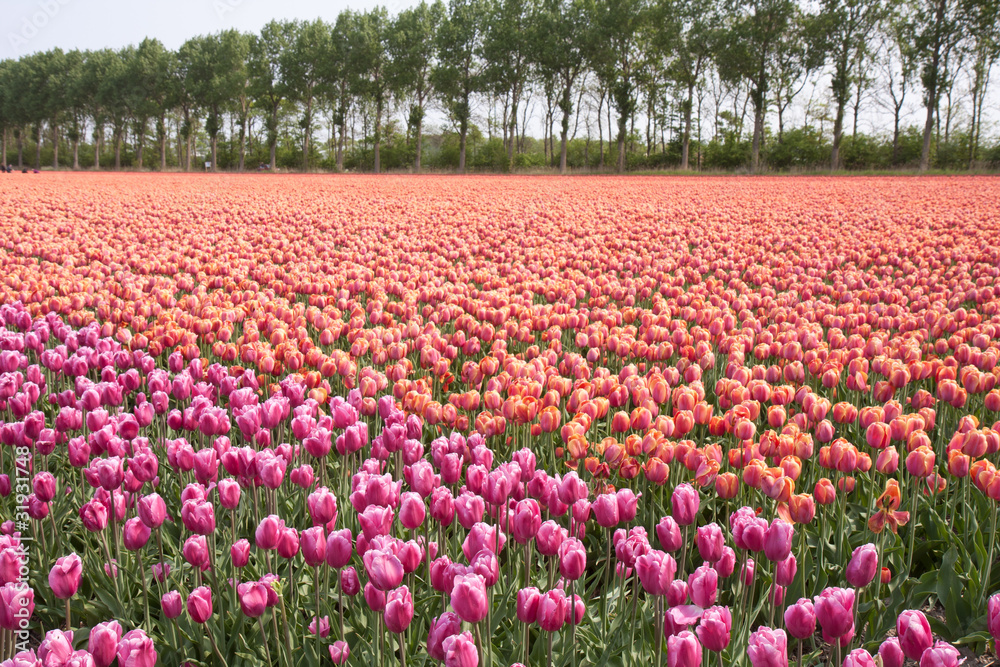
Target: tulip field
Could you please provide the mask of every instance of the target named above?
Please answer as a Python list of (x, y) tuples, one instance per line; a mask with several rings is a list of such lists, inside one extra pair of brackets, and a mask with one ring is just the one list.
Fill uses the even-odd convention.
[(5, 179), (0, 192), (0, 659), (1, 667), (306, 666), (319, 665), (683, 667), (821, 665), (860, 667), (988, 665), (1000, 639), (1000, 552), (996, 544), (1000, 478), (1000, 180), (993, 178), (694, 178), (46, 174)]

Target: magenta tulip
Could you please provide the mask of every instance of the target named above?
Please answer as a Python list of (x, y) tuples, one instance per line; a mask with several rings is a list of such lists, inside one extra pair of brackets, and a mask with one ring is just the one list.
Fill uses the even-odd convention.
[(353, 537), (351, 531), (347, 528), (337, 531), (333, 531), (327, 536), (326, 551), (326, 561), (329, 566), (338, 569), (344, 567), (350, 560), (353, 549)]
[(162, 525), (166, 518), (166, 505), (162, 497), (155, 493), (152, 493), (141, 498), (137, 505), (138, 516), (146, 526), (152, 529), (157, 528)]
[(518, 619), (523, 623), (528, 624), (536, 623), (537, 618), (538, 607), (541, 597), (540, 590), (532, 586), (518, 590), (517, 597), (516, 611)]
[(329, 654), (334, 665), (341, 665), (346, 663), (350, 655), (349, 645), (340, 639), (329, 646)]
[(678, 524), (672, 516), (664, 516), (656, 526), (656, 531), (657, 537), (664, 551), (669, 552), (673, 552), (679, 550), (683, 545), (683, 538)]
[(113, 620), (103, 623), (97, 623), (90, 631), (87, 649), (92, 656), (96, 667), (109, 667), (115, 659), (118, 646), (122, 636), (122, 629), (118, 621)]
[(817, 620), (813, 602), (807, 598), (801, 598), (794, 604), (789, 606), (784, 613), (785, 626), (789, 634), (798, 639), (804, 639), (810, 637), (815, 633)]
[(855, 549), (847, 567), (845, 575), (848, 583), (855, 588), (863, 588), (872, 582), (879, 569), (878, 564), (878, 554), (874, 544), (865, 544)]
[(48, 631), (38, 647), (37, 653), (40, 663), (44, 667), (66, 664), (73, 652), (73, 632), (66, 632), (56, 629)]
[(816, 617), (826, 637), (840, 638), (852, 631), (854, 625), (853, 612), (855, 593), (852, 589), (836, 588), (827, 588), (818, 596), (814, 599), (814, 608)]
[(691, 598), (695, 605), (704, 608), (714, 605), (717, 597), (718, 585), (718, 573), (707, 563), (698, 567), (688, 578), (688, 587)]
[(177, 590), (166, 592), (161, 598), (161, 607), (166, 618), (171, 619), (177, 618), (182, 613), (183, 607), (183, 603), (181, 595)]
[(774, 519), (765, 534), (764, 545), (763, 549), (766, 557), (773, 562), (779, 562), (785, 560), (791, 552), (794, 527), (790, 524), (781, 519)]
[(75, 595), (80, 585), (82, 578), (82, 560), (75, 552), (67, 556), (59, 558), (50, 571), (48, 581), (54, 595), (61, 599), (67, 599)]
[(787, 639), (784, 631), (763, 627), (750, 635), (747, 652), (753, 667), (787, 667), (788, 663), (787, 652)]
[(213, 612), (212, 597), (211, 591), (208, 587), (202, 586), (195, 589), (189, 594), (186, 605), (189, 614), (194, 621), (198, 623), (205, 623), (211, 616)]
[(553, 589), (540, 596), (538, 607), (536, 621), (541, 629), (548, 632), (555, 632), (561, 629), (567, 620), (568, 602), (564, 593), (561, 589)]
[(486, 617), (488, 609), (488, 602), (484, 578), (477, 574), (470, 574), (466, 575), (459, 575), (455, 577), (451, 594), (451, 604), (457, 614), (465, 621), (471, 623), (477, 623)]
[(586, 570), (586, 565), (587, 557), (586, 550), (582, 542), (575, 538), (569, 538), (561, 544), (558, 551), (559, 559), (559, 569), (563, 577), (570, 580), (577, 580), (583, 575)]
[(118, 645), (117, 654), (120, 667), (154, 667), (158, 656), (153, 642), (141, 629), (135, 629), (124, 635)]
[(671, 636), (667, 638), (667, 661), (668, 667), (700, 667), (702, 660), (702, 648), (694, 633), (685, 630), (676, 635)]
[(450, 636), (443, 640), (442, 646), (445, 653), (445, 667), (478, 667), (479, 663), (479, 658), (477, 649), (470, 632), (464, 632)]
[(720, 652), (727, 648), (730, 642), (732, 625), (732, 617), (729, 607), (712, 606), (704, 611), (696, 631), (701, 644), (710, 651)]
[(403, 633), (411, 623), (414, 613), (413, 599), (407, 586), (401, 586), (387, 595), (384, 617), (386, 628), (391, 632), (398, 634)]
[(429, 656), (435, 660), (444, 661), (446, 653), (443, 644), (446, 639), (461, 632), (462, 621), (458, 615), (452, 612), (444, 612), (442, 615), (432, 620), (429, 628), (427, 642), (427, 651)]
[(987, 627), (989, 632), (996, 642), (1000, 642), (1000, 592), (989, 598), (987, 606)]
[(933, 638), (929, 623), (923, 613), (917, 610), (906, 610), (901, 613), (897, 620), (896, 629), (901, 649), (906, 657), (912, 660), (919, 660), (924, 651), (932, 646)]
[(404, 568), (398, 557), (390, 552), (370, 548), (365, 554), (363, 558), (365, 569), (373, 585), (381, 591), (386, 592), (398, 587), (404, 575)]
[(714, 563), (721, 559), (725, 543), (724, 536), (720, 527), (718, 524), (714, 523), (698, 527), (696, 534), (696, 543), (702, 559), (709, 563)]
[(676, 486), (671, 496), (671, 501), (672, 515), (677, 524), (682, 526), (686, 526), (695, 522), (699, 509), (700, 502), (697, 490), (689, 484), (686, 483)]
[(946, 642), (942, 641), (937, 641), (930, 647), (923, 651), (919, 660), (919, 667), (958, 667), (964, 660), (958, 650)]
[(902, 667), (905, 661), (905, 657), (900, 646), (898, 637), (888, 637), (881, 645), (878, 652), (882, 660), (882, 667)]

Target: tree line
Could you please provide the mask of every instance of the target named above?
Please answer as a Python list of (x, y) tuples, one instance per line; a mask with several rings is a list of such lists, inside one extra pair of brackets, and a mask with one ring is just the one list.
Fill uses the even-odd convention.
[[(174, 52), (154, 38), (117, 50), (40, 52), (0, 63), (0, 127), (3, 163), (15, 149), (19, 168), (33, 146), (35, 168), (41, 167), (43, 151), (54, 167), (81, 168), (81, 152), (97, 168), (196, 168), (195, 155), (203, 154), (213, 170), (287, 166), (381, 171), (387, 168), (423, 169), (426, 143), (436, 149), (434, 166), (468, 170), (470, 141), (478, 147), (473, 167), (557, 166), (562, 173), (579, 164), (622, 171), (635, 166), (762, 168), (805, 164), (836, 169), (865, 163), (858, 156), (881, 151), (887, 165), (915, 162), (922, 172), (933, 166), (976, 166), (1000, 158), (1000, 147), (984, 147), (983, 125), (992, 68), (1000, 57), (1000, 0), (814, 0), (807, 5), (793, 0), (447, 0), (388, 13), (386, 9), (342, 12), (335, 21), (271, 21), (256, 35), (231, 30), (191, 38)], [(893, 118), (892, 136), (877, 140), (858, 133), (858, 114), (864, 104), (876, 106)], [(806, 105), (806, 123), (787, 128), (791, 106), (809, 82), (823, 94)], [(916, 127), (904, 126), (906, 106), (918, 96), (924, 122)], [(447, 119), (446, 131), (425, 137), (425, 121), (432, 110)], [(528, 133), (533, 121), (544, 129), (541, 141)], [(711, 124), (704, 109), (712, 99)]]

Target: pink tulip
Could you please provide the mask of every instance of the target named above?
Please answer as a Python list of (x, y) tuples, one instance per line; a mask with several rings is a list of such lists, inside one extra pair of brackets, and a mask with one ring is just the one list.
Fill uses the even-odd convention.
[(118, 660), (121, 667), (154, 667), (158, 656), (153, 642), (141, 629), (135, 629), (124, 635), (119, 643), (117, 651)]
[(616, 498), (618, 506), (618, 513), (620, 521), (625, 522), (629, 522), (633, 521), (636, 515), (638, 501), (642, 494), (637, 495), (628, 488), (621, 488), (616, 493)]
[(784, 631), (763, 627), (750, 635), (747, 652), (753, 667), (787, 667), (788, 663), (787, 652), (787, 639)]
[(691, 598), (695, 605), (704, 608), (714, 605), (717, 597), (718, 583), (718, 574), (710, 565), (706, 563), (696, 569), (688, 578), (688, 586)]
[[(177, 618), (183, 612), (183, 602), (180, 593), (175, 590), (165, 593), (161, 598), (161, 607), (166, 618), (171, 619)], [(119, 637), (121, 633), (119, 627)]]
[(585, 573), (587, 556), (585, 547), (581, 541), (575, 538), (569, 538), (560, 545), (558, 553), (560, 561), (559, 564), (560, 573), (567, 579), (572, 580), (577, 580)]
[(239, 483), (232, 479), (227, 478), (219, 481), (217, 487), (220, 505), (227, 510), (234, 510), (238, 508), (241, 495), (241, 489)]
[(520, 501), (515, 505), (510, 526), (513, 539), (520, 544), (525, 544), (536, 536), (541, 525), (541, 514), (538, 502), (533, 499), (525, 499)]
[(201, 569), (203, 571), (208, 569), (210, 565), (209, 555), (206, 537), (198, 534), (188, 538), (185, 542), (182, 549), (182, 553), (186, 561), (194, 567)]
[(646, 592), (652, 595), (666, 595), (668, 588), (676, 573), (677, 565), (672, 556), (661, 551), (652, 550), (648, 553), (640, 556), (636, 560), (635, 568), (641, 584)]
[(787, 587), (793, 583), (797, 570), (797, 562), (794, 554), (790, 554), (783, 560), (775, 563), (775, 583), (780, 586)]
[(876, 663), (874, 659), (868, 651), (862, 648), (859, 648), (852, 651), (846, 656), (843, 662), (843, 667), (876, 667)]
[(318, 526), (327, 524), (337, 516), (338, 510), (336, 497), (325, 487), (320, 487), (311, 493), (307, 498), (307, 508), (314, 525)]
[(853, 616), (853, 609), (855, 597), (855, 593), (852, 589), (836, 588), (827, 588), (818, 596), (814, 599), (814, 608), (817, 619), (823, 630), (825, 636), (836, 639), (844, 636), (853, 630), (854, 621)]
[(240, 539), (231, 546), (230, 554), (233, 565), (237, 568), (242, 568), (246, 566), (249, 560), (250, 544), (246, 539)]
[(38, 648), (37, 655), (42, 665), (46, 667), (57, 665), (65, 665), (74, 651), (73, 650), (73, 632), (66, 632), (56, 629), (46, 633)]
[(668, 667), (700, 667), (702, 660), (702, 648), (694, 634), (685, 630), (676, 635), (671, 636), (667, 638), (667, 661)]
[(790, 524), (781, 519), (774, 519), (766, 532), (763, 547), (765, 555), (771, 562), (777, 562), (785, 560), (790, 555), (792, 544), (792, 539), (794, 535), (794, 527)]
[(108, 509), (104, 504), (91, 499), (80, 508), (79, 513), (82, 522), (85, 528), (91, 532), (98, 532), (105, 529), (108, 523)]
[(875, 545), (870, 543), (858, 547), (854, 550), (850, 561), (846, 569), (845, 575), (848, 583), (855, 588), (864, 588), (873, 581), (876, 574), (879, 570), (878, 561), (878, 555)]
[(157, 528), (162, 525), (166, 517), (166, 506), (164, 500), (155, 492), (141, 498), (138, 503), (137, 509), (139, 517), (145, 525), (152, 529)]
[(484, 578), (477, 574), (469, 574), (467, 575), (459, 575), (455, 577), (451, 594), (451, 604), (457, 614), (465, 621), (471, 623), (477, 623), (486, 617), (488, 605)]
[(881, 645), (878, 652), (882, 660), (882, 667), (902, 667), (905, 661), (905, 657), (900, 646), (898, 637), (888, 637)]
[(1000, 592), (989, 598), (987, 606), (987, 628), (994, 640), (1000, 643)]
[(726, 607), (713, 606), (705, 610), (701, 617), (700, 623), (697, 628), (697, 636), (703, 646), (709, 650), (716, 652), (720, 652), (727, 648), (730, 642), (730, 634), (732, 627), (732, 619), (730, 609)]
[(280, 557), (287, 559), (293, 558), (299, 551), (300, 545), (299, 534), (294, 528), (286, 527), (279, 532), (277, 548), (276, 549)]
[(555, 632), (561, 629), (567, 620), (568, 602), (564, 593), (561, 589), (553, 589), (540, 596), (537, 612), (536, 621), (541, 629), (548, 632)]
[(365, 553), (363, 560), (366, 571), (373, 585), (382, 592), (389, 591), (399, 586), (404, 574), (404, 569), (398, 557), (390, 552), (375, 549), (371, 549)]
[(443, 644), (446, 639), (461, 632), (461, 626), (462, 622), (458, 615), (452, 612), (446, 612), (431, 621), (428, 633), (427, 644), (427, 651), (429, 656), (435, 660), (444, 661), (446, 653)]
[(303, 558), (307, 564), (312, 567), (317, 567), (325, 562), (326, 556), (326, 541), (323, 526), (314, 526), (302, 531), (300, 543)]
[(326, 558), (328, 566), (338, 569), (344, 567), (350, 560), (353, 549), (353, 539), (351, 531), (345, 528), (345, 529), (330, 532), (327, 538), (326, 549)]
[(122, 535), (123, 545), (130, 551), (137, 551), (143, 547), (148, 541), (151, 534), (151, 529), (143, 523), (139, 517), (133, 517), (125, 522)]
[(923, 651), (919, 660), (919, 667), (958, 667), (964, 660), (958, 650), (946, 642), (938, 641), (930, 647)]
[(414, 613), (413, 599), (407, 586), (402, 586), (388, 593), (384, 615), (384, 619), (387, 629), (391, 632), (399, 634), (405, 631), (412, 621)]
[(679, 526), (672, 516), (664, 516), (656, 526), (656, 531), (657, 537), (664, 551), (671, 552), (679, 550), (683, 545), (683, 540)]
[(348, 644), (341, 640), (338, 640), (329, 646), (329, 653), (333, 664), (338, 665), (345, 664), (350, 656), (350, 650)]
[(270, 515), (262, 519), (255, 532), (255, 541), (258, 548), (265, 550), (272, 550), (277, 547), (281, 531), (284, 527), (284, 522), (275, 515)]
[(267, 607), (268, 596), (267, 589), (261, 582), (245, 582), (238, 585), (237, 591), (240, 607), (243, 613), (247, 616), (252, 618), (256, 618), (262, 615)]
[(195, 589), (189, 594), (186, 605), (189, 614), (194, 621), (201, 624), (206, 622), (211, 616), (213, 612), (212, 597), (211, 591), (208, 587), (202, 586)]
[(696, 543), (702, 559), (709, 563), (714, 563), (721, 559), (725, 540), (721, 529), (717, 524), (713, 523), (705, 526), (698, 527), (696, 534)]
[(676, 523), (682, 526), (686, 526), (695, 522), (699, 509), (700, 500), (697, 491), (689, 484), (685, 483), (677, 486), (674, 490), (671, 497), (672, 516)]
[[(115, 659), (117, 648), (122, 636), (122, 628), (117, 621), (112, 620), (104, 623), (97, 623), (90, 631), (87, 649), (91, 655), (96, 667), (109, 667)], [(177, 594), (179, 606), (179, 594)]]
[(789, 606), (784, 613), (785, 626), (789, 634), (798, 639), (804, 639), (810, 637), (815, 633), (817, 620), (812, 601), (807, 598), (801, 598), (794, 604)]
[(933, 638), (929, 623), (923, 613), (917, 610), (906, 610), (901, 613), (897, 620), (896, 629), (901, 649), (906, 657), (912, 660), (919, 660), (924, 651), (932, 646)]
[(365, 584), (363, 596), (366, 603), (372, 611), (377, 613), (385, 611), (386, 597), (385, 593), (377, 588), (370, 582)]
[(406, 528), (410, 530), (414, 530), (423, 524), (426, 514), (426, 509), (423, 500), (419, 494), (415, 492), (404, 492), (401, 497), (400, 510), (399, 515), (400, 523)]
[(557, 554), (559, 547), (568, 535), (565, 529), (561, 527), (553, 520), (549, 520), (541, 523), (540, 527), (535, 537), (535, 545), (540, 555), (547, 556), (554, 556)]
[(80, 585), (82, 577), (82, 560), (75, 552), (69, 555), (58, 559), (50, 571), (48, 579), (50, 587), (57, 598), (68, 599), (75, 595)]
[(479, 663), (479, 656), (474, 642), (471, 633), (467, 632), (453, 635), (443, 640), (442, 645), (445, 655), (445, 667), (478, 667)]
[(356, 570), (350, 566), (342, 569), (340, 575), (340, 583), (341, 589), (345, 595), (354, 596), (358, 594), (361, 590), (360, 582)]
[(523, 623), (528, 624), (536, 623), (537, 617), (538, 607), (541, 597), (540, 591), (534, 587), (528, 587), (519, 590), (517, 594), (517, 601), (516, 610), (518, 619)]

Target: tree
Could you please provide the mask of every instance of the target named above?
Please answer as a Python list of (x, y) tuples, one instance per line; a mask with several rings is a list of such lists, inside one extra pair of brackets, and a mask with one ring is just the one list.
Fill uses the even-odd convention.
[(868, 44), (872, 33), (882, 17), (883, 5), (881, 0), (822, 0), (819, 22), (823, 50), (827, 52), (833, 68), (831, 89), (836, 107), (831, 158), (831, 169), (836, 170), (841, 166), (840, 151), (845, 110), (855, 81), (863, 75), (862, 67), (866, 60), (862, 55), (870, 51)]
[(81, 85), (85, 77), (85, 65), (86, 53), (74, 50), (66, 54), (65, 63), (64, 92), (64, 110), (68, 117), (68, 127), (66, 135), (72, 146), (72, 167), (75, 171), (80, 169), (79, 158), (79, 146), (82, 136), (82, 129), (89, 100), (90, 92)]
[(251, 38), (248, 63), (249, 94), (254, 103), (264, 110), (264, 120), (269, 151), (270, 167), (273, 171), (276, 167), (276, 152), (278, 136), (279, 112), (282, 103), (289, 95), (290, 91), (281, 66), (281, 55), (289, 49), (294, 37), (294, 24), (288, 21), (271, 21), (262, 28), (260, 35), (256, 35)]
[(402, 10), (394, 20), (390, 32), (389, 47), (391, 54), (388, 76), (393, 93), (400, 99), (409, 98), (407, 125), (415, 140), (414, 170), (418, 173), (421, 169), (422, 145), (422, 131), (426, 106), (433, 92), (431, 74), (435, 60), (435, 44), (436, 36), (446, 9), (441, 0), (436, 0), (431, 6), (422, 0), (418, 6)]
[(526, 0), (491, 0), (486, 7), (487, 16), (481, 51), (485, 65), (483, 75), (484, 83), (493, 94), (503, 100), (503, 139), (507, 153), (507, 169), (513, 168), (518, 111), (528, 80), (531, 64), (539, 54), (533, 53), (540, 46), (556, 42), (561, 38), (557, 35), (538, 35), (531, 29), (534, 25), (530, 2)]
[(127, 123), (130, 117), (127, 96), (122, 93), (130, 87), (130, 64), (135, 56), (135, 48), (130, 46), (118, 51), (106, 52), (99, 61), (94, 73), (97, 77), (97, 102), (111, 124), (114, 144), (114, 167), (116, 171), (121, 169), (121, 148)]
[(757, 173), (760, 169), (760, 155), (764, 137), (764, 124), (769, 101), (770, 86), (774, 75), (776, 58), (782, 39), (791, 28), (796, 6), (791, 0), (727, 0), (727, 8), (733, 19), (728, 29), (720, 34), (719, 51), (719, 73), (722, 78), (732, 82), (745, 81), (750, 85), (750, 101), (753, 107), (754, 121), (751, 149), (751, 173)]
[(295, 21), (294, 38), (290, 47), (280, 55), (280, 63), (289, 91), (289, 99), (302, 107), (302, 116), (299, 123), (302, 131), (303, 169), (309, 171), (309, 156), (316, 98), (324, 81), (324, 65), (330, 57), (331, 43), (331, 33), (329, 25), (319, 19), (309, 22)]
[(897, 166), (899, 154), (901, 115), (906, 96), (916, 72), (915, 50), (911, 41), (908, 23), (909, 17), (906, 13), (907, 4), (901, 3), (888, 11), (880, 24), (881, 42), (879, 63), (886, 84), (885, 88), (889, 96), (889, 101), (884, 103), (890, 110), (893, 115), (893, 130), (891, 154), (891, 163)]
[(606, 78), (612, 103), (618, 116), (617, 157), (617, 171), (623, 173), (625, 166), (625, 141), (629, 122), (637, 110), (636, 87), (636, 76), (643, 68), (646, 56), (644, 39), (648, 37), (645, 33), (650, 16), (649, 7), (644, 0), (590, 0), (588, 7), (589, 20), (595, 32), (591, 44), (590, 62), (600, 78)]
[[(538, 60), (540, 68), (550, 73), (558, 83), (560, 91), (558, 105), (562, 113), (559, 168), (562, 175), (567, 172), (567, 155), (569, 120), (574, 110), (572, 100), (573, 87), (584, 70), (587, 41), (591, 36), (586, 23), (586, 6), (584, 0), (545, 0), (539, 10), (539, 14), (534, 24), (536, 33), (531, 40), (538, 46)], [(516, 105), (513, 122), (516, 124)]]
[(160, 150), (160, 169), (166, 169), (166, 134), (165, 119), (168, 109), (174, 105), (176, 95), (174, 87), (173, 71), (175, 67), (173, 53), (167, 50), (158, 40), (146, 38), (135, 51), (134, 57), (129, 63), (130, 71), (125, 96), (134, 121), (137, 144), (136, 159), (138, 168), (142, 170), (144, 141), (149, 118), (157, 119), (157, 134)]
[(991, 70), (1000, 57), (1000, 0), (964, 0), (961, 10), (968, 37), (968, 50), (972, 63), (972, 82), (970, 92), (972, 103), (969, 132), (969, 169), (973, 168), (978, 157), (978, 151), (981, 138), (982, 116), (987, 97), (987, 92)]
[(357, 30), (352, 33), (354, 40), (351, 45), (351, 56), (350, 65), (357, 78), (357, 90), (359, 97), (372, 104), (375, 111), (373, 134), (374, 154), (374, 172), (379, 173), (381, 169), (380, 151), (381, 145), (383, 114), (390, 98), (391, 68), (389, 42), (391, 26), (385, 8), (377, 8), (358, 16)]
[(464, 173), (466, 168), (466, 147), (471, 111), (471, 96), (480, 90), (482, 83), (482, 64), (478, 56), (483, 30), (482, 21), (485, 14), (482, 0), (450, 0), (447, 13), (437, 34), (438, 64), (432, 72), (432, 81), (445, 102), (451, 117), (457, 123), (459, 131), (459, 173)]
[(916, 0), (910, 36), (915, 46), (924, 92), (923, 100), (926, 112), (920, 163), (920, 172), (926, 171), (930, 163), (931, 137), (942, 92), (954, 72), (949, 72), (947, 65), (948, 57), (962, 36), (958, 0)]

